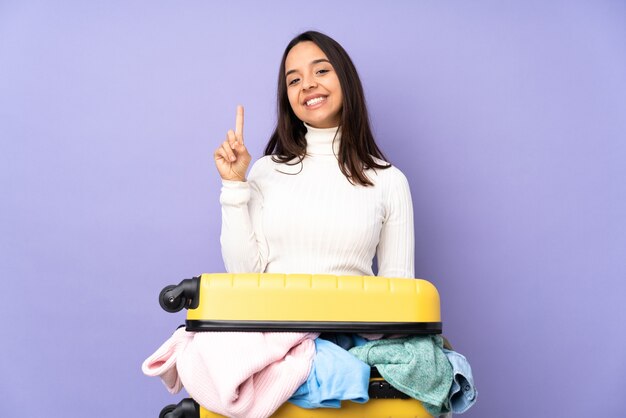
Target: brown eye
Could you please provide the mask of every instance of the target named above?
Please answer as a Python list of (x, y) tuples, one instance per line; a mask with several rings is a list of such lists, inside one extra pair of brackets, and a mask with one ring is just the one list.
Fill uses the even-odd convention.
[(296, 84), (299, 80), (298, 78), (294, 78), (296, 79), (292, 79), (291, 81), (288, 81), (288, 85), (292, 85)]

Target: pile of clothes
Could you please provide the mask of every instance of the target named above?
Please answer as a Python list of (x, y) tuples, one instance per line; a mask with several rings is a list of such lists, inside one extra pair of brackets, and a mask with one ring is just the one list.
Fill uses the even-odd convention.
[(376, 367), (381, 376), (399, 391), (421, 401), (427, 411), (434, 416), (450, 412), (463, 413), (475, 403), (477, 395), (469, 363), (463, 355), (443, 347), (443, 338), (437, 335), (413, 336), (399, 336), (281, 332), (188, 332), (182, 326), (143, 363), (142, 370), (147, 376), (159, 376), (170, 393), (178, 393), (184, 388), (195, 401), (208, 410), (232, 418), (265, 418), (271, 416), (286, 400), (304, 408), (339, 408), (342, 400), (363, 403), (369, 401), (368, 390), (371, 367)]

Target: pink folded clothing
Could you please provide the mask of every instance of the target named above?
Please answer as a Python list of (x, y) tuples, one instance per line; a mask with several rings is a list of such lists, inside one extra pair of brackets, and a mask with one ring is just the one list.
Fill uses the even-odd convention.
[(157, 349), (157, 351), (144, 361), (142, 365), (142, 370), (145, 375), (150, 376), (160, 376), (168, 391), (173, 394), (180, 392), (183, 386), (176, 368), (176, 362), (180, 354), (193, 339), (194, 333), (188, 332), (182, 327), (177, 329), (171, 337)]
[(143, 363), (142, 370), (148, 376), (160, 376), (170, 392), (175, 393), (183, 386), (196, 401), (208, 410), (233, 418), (267, 418), (279, 408), (307, 379), (315, 352), (314, 339), (320, 334), (308, 333), (201, 332), (192, 334), (180, 329)]

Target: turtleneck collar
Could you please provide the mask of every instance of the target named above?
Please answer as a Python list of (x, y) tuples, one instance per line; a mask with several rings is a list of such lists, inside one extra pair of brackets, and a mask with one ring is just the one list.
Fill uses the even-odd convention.
[(341, 135), (341, 131), (338, 127), (328, 128), (316, 128), (304, 123), (307, 130), (305, 137), (307, 144), (307, 155), (316, 156), (333, 156), (338, 155)]

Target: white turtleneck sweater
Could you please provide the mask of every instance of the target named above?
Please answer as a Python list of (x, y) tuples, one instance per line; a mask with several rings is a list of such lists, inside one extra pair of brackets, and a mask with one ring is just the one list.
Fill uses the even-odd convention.
[(223, 181), (220, 199), (222, 210), (221, 248), (226, 270), (231, 273), (258, 272), (351, 275), (373, 276), (373, 257), (377, 256), (379, 277), (414, 277), (414, 240), (412, 203), (407, 178), (396, 167), (365, 171), (375, 185), (370, 187), (352, 185), (340, 170), (336, 156), (339, 146), (340, 132), (332, 144), (337, 128), (317, 129), (307, 125), (307, 154), (302, 163), (291, 166), (273, 162), (270, 156), (264, 156), (254, 163), (246, 182)]

